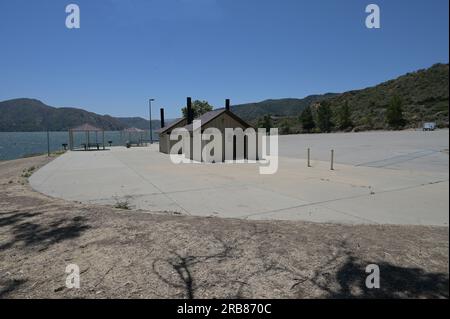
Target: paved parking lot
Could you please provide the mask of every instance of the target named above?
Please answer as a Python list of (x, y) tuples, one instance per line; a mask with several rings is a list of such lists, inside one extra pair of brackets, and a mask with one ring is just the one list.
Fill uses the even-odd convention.
[[(127, 149), (122, 147), (113, 147), (110, 151), (90, 152), (68, 152), (37, 171), (30, 179), (31, 186), (44, 194), (70, 200), (111, 205), (126, 202), (133, 208), (155, 211), (170, 211), (191, 215), (230, 217), (252, 219), (275, 219), (358, 224), (366, 223), (434, 225), (448, 225), (449, 192), (448, 179), (449, 175), (448, 130), (432, 132), (412, 131), (321, 134), (280, 136), (280, 155), (278, 172), (273, 175), (259, 175), (258, 164), (173, 164), (167, 155), (157, 152), (157, 146)], [(334, 148), (336, 156), (335, 171), (329, 169), (329, 151)], [(306, 168), (306, 150), (310, 146), (312, 154), (312, 167)]]
[(390, 132), (386, 131), (372, 132), (326, 134), (294, 135), (280, 136), (280, 155), (293, 158), (306, 158), (306, 149), (310, 146), (312, 158), (329, 162), (331, 149), (335, 149), (336, 160), (340, 163), (361, 166), (397, 169), (405, 169), (425, 171), (434, 171), (443, 172), (448, 174), (449, 164), (448, 150), (449, 146), (449, 130), (441, 130), (428, 132), (418, 131), (406, 131)]

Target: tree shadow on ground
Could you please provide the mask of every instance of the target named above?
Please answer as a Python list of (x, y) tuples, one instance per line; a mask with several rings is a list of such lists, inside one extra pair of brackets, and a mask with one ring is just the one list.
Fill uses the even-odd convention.
[(27, 281), (23, 279), (12, 279), (10, 280), (0, 280), (0, 299), (2, 299), (8, 296), (8, 294), (15, 290), (21, 286)]
[(16, 224), (25, 220), (36, 216), (42, 214), (40, 213), (21, 212), (19, 211), (12, 211), (0, 214), (0, 227), (3, 227), (11, 225)]
[[(168, 285), (173, 288), (182, 290), (184, 298), (192, 299), (196, 297), (196, 292), (200, 289), (208, 289), (208, 287), (216, 283), (200, 282), (194, 278), (193, 272), (192, 268), (197, 264), (206, 262), (210, 260), (214, 260), (219, 263), (225, 259), (232, 258), (233, 252), (235, 250), (235, 246), (216, 237), (216, 241), (220, 244), (220, 248), (214, 253), (203, 255), (204, 254), (195, 255), (189, 254), (185, 255), (175, 251), (171, 251), (171, 256), (166, 259), (156, 259), (152, 265), (153, 272), (157, 275), (159, 279)], [(176, 272), (176, 278), (172, 278), (160, 270), (160, 267), (164, 268), (168, 266)]]
[(38, 213), (17, 213), (7, 217), (3, 217), (0, 221), (0, 225), (3, 226), (7, 225), (11, 227), (8, 231), (13, 237), (10, 241), (0, 245), (0, 251), (21, 243), (26, 247), (33, 247), (43, 251), (52, 245), (62, 241), (78, 237), (85, 231), (91, 227), (86, 224), (87, 218), (81, 216), (77, 216), (70, 219), (60, 218), (60, 219), (47, 222), (40, 222), (35, 220), (31, 221), (26, 220), (40, 214)]
[[(385, 262), (378, 263), (361, 261), (351, 255), (347, 260), (338, 270), (335, 278), (340, 287), (335, 291), (329, 291), (329, 298), (398, 298), (449, 298), (449, 279), (448, 274), (427, 272), (419, 268), (401, 267)], [(366, 279), (369, 274), (365, 272), (365, 267), (370, 264), (377, 264), (380, 271), (380, 287), (370, 289), (366, 287)]]
[[(171, 251), (171, 255), (166, 259), (156, 259), (153, 264), (153, 271), (159, 278), (171, 288), (182, 292), (176, 294), (177, 297), (192, 298), (198, 297), (205, 291), (218, 285), (227, 286), (230, 290), (227, 295), (237, 298), (244, 298), (252, 295), (252, 282), (278, 275), (292, 279), (288, 283), (295, 282), (288, 290), (297, 290), (296, 296), (300, 298), (311, 297), (310, 293), (320, 291), (320, 297), (336, 299), (361, 298), (381, 298), (385, 299), (400, 298), (449, 298), (449, 278), (448, 273), (440, 273), (428, 272), (422, 268), (418, 268), (395, 265), (385, 261), (370, 261), (355, 255), (346, 242), (337, 243), (336, 253), (319, 265), (311, 275), (305, 275), (307, 269), (300, 269), (294, 264), (286, 264), (268, 256), (263, 246), (258, 247), (257, 262), (252, 262), (256, 269), (242, 273), (236, 269), (215, 277), (214, 265), (246, 256), (242, 252), (242, 246), (235, 242), (226, 242), (216, 237), (213, 241), (217, 244), (211, 253), (205, 254), (194, 254), (191, 249), (182, 251)], [(380, 288), (366, 288), (366, 278), (371, 274), (366, 272), (366, 267), (371, 264), (376, 264), (380, 271)], [(204, 264), (209, 261), (210, 272), (205, 273), (194, 266)], [(275, 287), (267, 286), (265, 290), (269, 291)]]
[[(384, 299), (407, 298), (449, 298), (449, 277), (448, 273), (428, 272), (421, 268), (415, 267), (400, 266), (384, 261), (380, 261), (368, 260), (362, 257), (356, 256), (349, 243), (346, 240), (336, 243), (336, 253), (319, 267), (315, 270), (313, 275), (305, 280), (325, 293), (324, 298), (345, 299), (364, 299), (375, 298)], [(366, 273), (366, 267), (372, 264), (377, 265), (379, 269), (379, 288), (368, 288), (366, 285), (366, 279), (372, 272)]]

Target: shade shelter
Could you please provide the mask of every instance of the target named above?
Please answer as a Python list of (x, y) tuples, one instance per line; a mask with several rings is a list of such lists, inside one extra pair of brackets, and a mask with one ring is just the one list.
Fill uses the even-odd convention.
[(121, 131), (121, 138), (122, 142), (125, 138), (126, 140), (125, 144), (128, 146), (135, 145), (140, 146), (144, 146), (145, 144), (144, 139), (145, 141), (145, 130), (144, 130), (137, 128), (133, 127), (131, 128), (127, 128)]
[[(93, 149), (100, 150), (100, 148), (105, 149), (105, 141), (104, 130), (102, 129), (86, 123), (80, 126), (73, 128), (69, 129), (69, 149), (74, 150), (78, 148), (75, 146), (74, 137), (74, 133), (84, 133), (85, 137), (84, 143), (81, 143), (79, 149), (85, 150), (89, 150)], [(99, 141), (99, 133), (101, 133), (101, 144)], [(91, 132), (95, 134), (94, 136), (91, 136)]]

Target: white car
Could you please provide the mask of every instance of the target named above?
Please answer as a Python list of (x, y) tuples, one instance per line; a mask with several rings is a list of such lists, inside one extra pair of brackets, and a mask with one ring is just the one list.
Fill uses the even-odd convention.
[(436, 123), (432, 122), (428, 122), (423, 124), (423, 131), (434, 131), (436, 127)]

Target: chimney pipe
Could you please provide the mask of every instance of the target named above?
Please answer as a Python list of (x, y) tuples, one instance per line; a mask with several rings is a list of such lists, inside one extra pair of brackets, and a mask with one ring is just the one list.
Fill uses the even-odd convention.
[(191, 97), (187, 97), (187, 124), (192, 124), (193, 120), (193, 116), (192, 107)]
[(229, 111), (230, 109), (230, 99), (226, 99), (225, 102), (225, 109)]
[(164, 108), (160, 108), (160, 114), (161, 128), (165, 127), (164, 112)]

